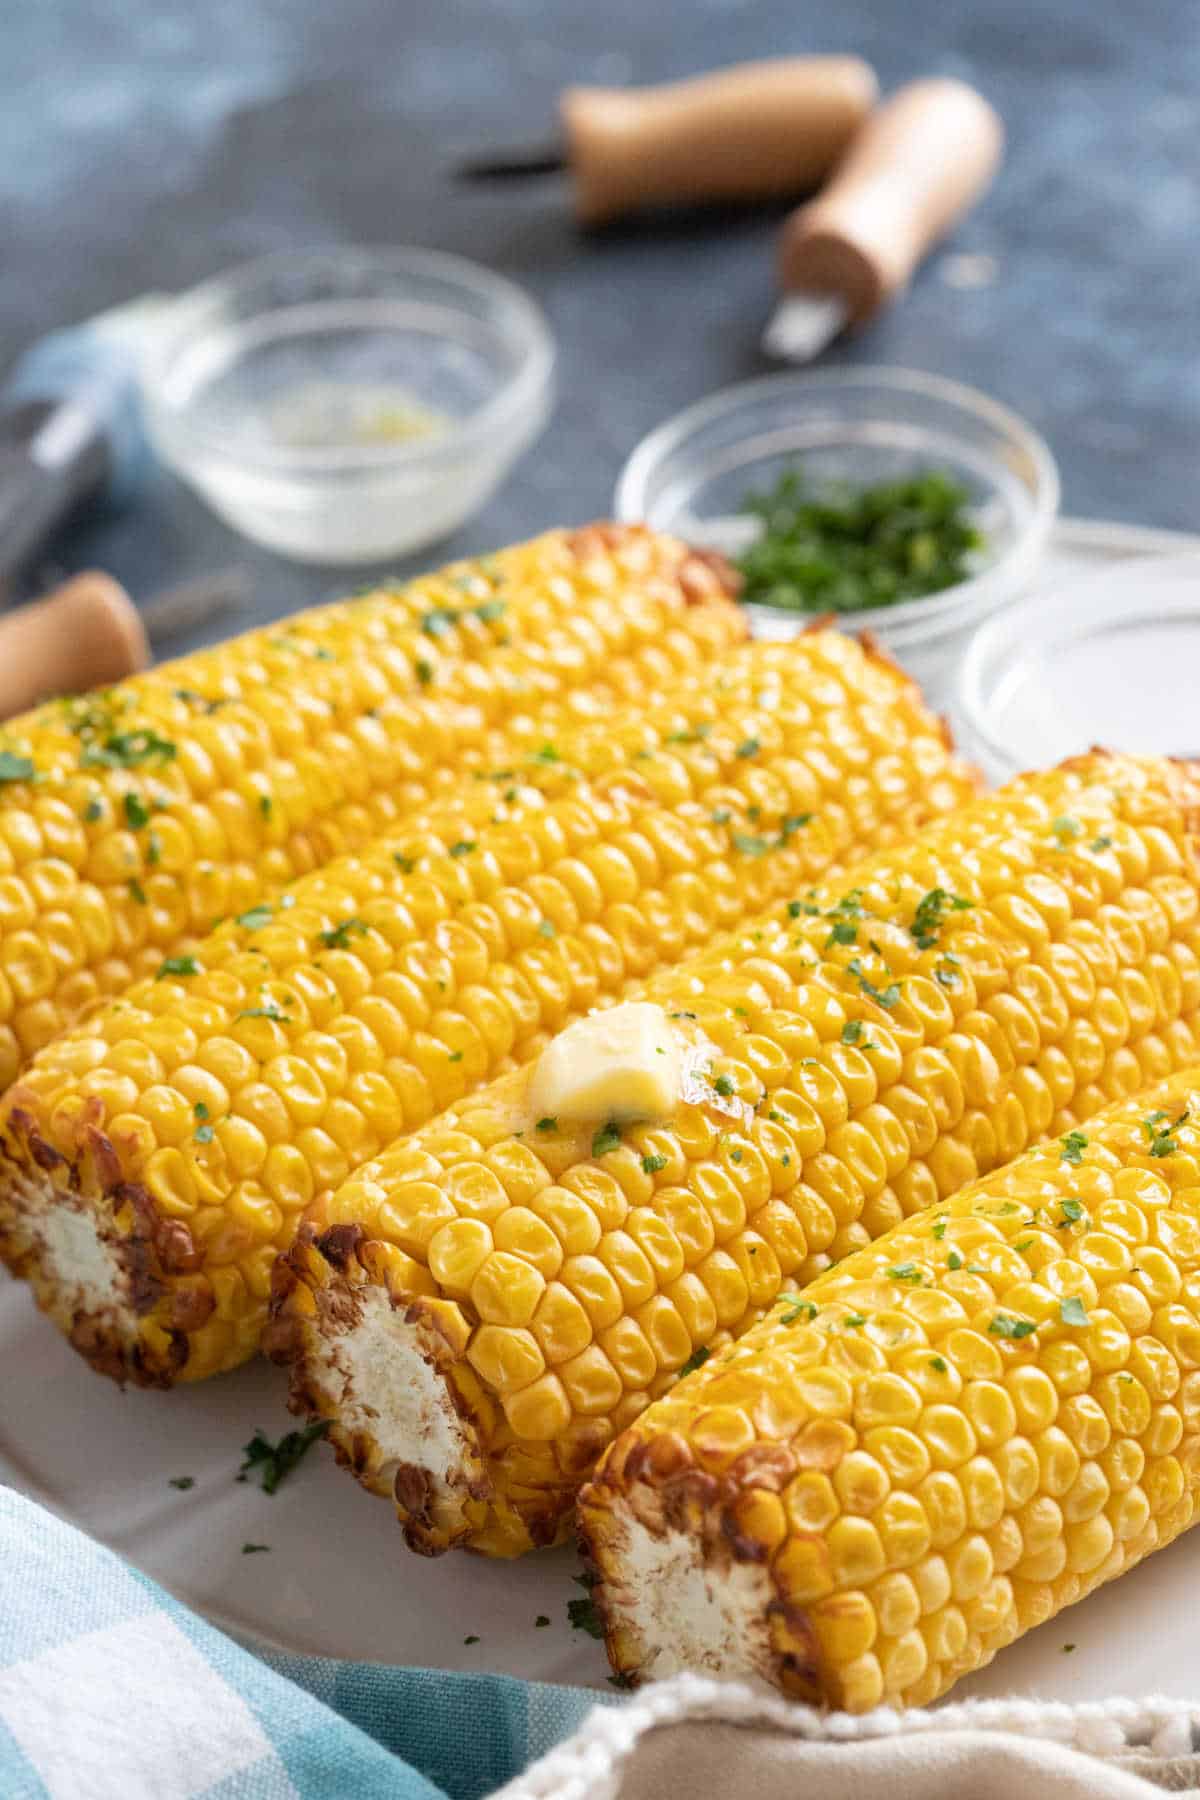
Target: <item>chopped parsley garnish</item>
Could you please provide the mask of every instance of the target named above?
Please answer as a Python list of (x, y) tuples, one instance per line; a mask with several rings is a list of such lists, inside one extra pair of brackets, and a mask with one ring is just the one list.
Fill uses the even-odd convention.
[(260, 1429), (256, 1431), (251, 1441), (243, 1447), (243, 1460), (236, 1479), (240, 1482), (247, 1481), (252, 1472), (259, 1472), (263, 1491), (272, 1496), (283, 1480), (294, 1471), (315, 1442), (324, 1437), (330, 1426), (330, 1420), (319, 1420), (305, 1427), (284, 1434), (277, 1443), (272, 1443)]
[(620, 1127), (614, 1122), (609, 1121), (594, 1134), (592, 1144), (592, 1157), (599, 1157), (618, 1148), (621, 1142)]
[(802, 916), (808, 916), (812, 917), (819, 916), (820, 909), (810, 902), (794, 900), (788, 903), (786, 911), (789, 918), (794, 920)]
[(237, 917), (235, 923), (251, 931), (257, 931), (269, 923), (274, 915), (274, 907), (268, 903), (262, 903), (253, 907)]
[(947, 1223), (946, 1218), (938, 1218), (931, 1227), (933, 1237), (938, 1240), (944, 1239)]
[(596, 1583), (589, 1573), (573, 1577), (574, 1582), (586, 1590), (585, 1596), (571, 1599), (567, 1602), (567, 1614), (572, 1629), (585, 1631), (591, 1637), (602, 1640), (606, 1634), (590, 1591)]
[(4, 749), (0, 754), (0, 783), (7, 783), (30, 780), (34, 774), (34, 764), (32, 759)]
[(548, 918), (543, 917), (538, 926), (539, 934), (548, 939), (552, 939), (556, 937), (556, 928), (553, 922)]
[(477, 847), (477, 840), (460, 840), (449, 847), (449, 855), (454, 858), (460, 858), (474, 852)]
[(715, 1093), (722, 1098), (734, 1097), (735, 1089), (732, 1079), (726, 1075), (719, 1075), (713, 1083)]
[(416, 858), (397, 852), (393, 854), (393, 860), (398, 869), (403, 873), (408, 874), (412, 873), (416, 865)]
[(195, 956), (189, 954), (165, 958), (156, 974), (156, 981), (170, 977), (187, 977), (200, 973), (201, 968)]
[(847, 1329), (858, 1329), (866, 1324), (866, 1316), (859, 1313), (851, 1313), (846, 1315), (843, 1321), (844, 1325)]
[(553, 744), (549, 742), (544, 742), (539, 749), (531, 754), (529, 761), (544, 764), (558, 764), (561, 760), (560, 754)]
[(930, 1365), (937, 1373), (946, 1373), (948, 1365), (941, 1356), (935, 1356), (930, 1359)]
[(877, 1049), (879, 1045), (864, 1035), (867, 1029), (866, 1022), (860, 1019), (847, 1020), (843, 1026), (840, 1037), (841, 1044), (848, 1046), (856, 1046), (863, 1050)]
[(140, 730), (110, 734), (102, 744), (86, 743), (82, 751), (81, 762), (84, 767), (94, 766), (131, 768), (154, 762), (163, 763), (173, 760), (177, 754), (177, 746), (148, 727)]
[(915, 1263), (907, 1262), (902, 1264), (888, 1268), (886, 1272), (889, 1278), (899, 1281), (919, 1284), (922, 1280), (921, 1271)]
[(535, 1129), (539, 1132), (544, 1134), (556, 1132), (558, 1128), (558, 1121), (556, 1117), (545, 1116), (537, 1121)]
[(693, 727), (679, 730), (668, 734), (663, 740), (665, 745), (689, 744), (702, 741), (708, 737), (712, 730), (712, 722), (701, 722)]
[(132, 830), (139, 830), (148, 824), (151, 814), (141, 797), (135, 793), (129, 792), (123, 796), (123, 804), (126, 821)]
[(759, 752), (761, 748), (760, 740), (755, 737), (749, 737), (736, 747), (735, 755), (740, 759), (747, 759), (755, 757)]
[(992, 1319), (988, 1328), (990, 1334), (1006, 1339), (1019, 1340), (1029, 1336), (1035, 1332), (1036, 1326), (1032, 1321), (1019, 1319), (1005, 1313), (997, 1313)]
[(147, 904), (147, 897), (141, 883), (135, 878), (130, 878), (127, 884), (128, 890), (135, 903), (143, 906)]
[(944, 988), (954, 988), (961, 982), (962, 977), (956, 966), (958, 959), (946, 954), (934, 968), (934, 977), (938, 984)]
[(335, 927), (323, 930), (319, 934), (320, 941), (326, 948), (339, 949), (347, 948), (352, 935), (365, 935), (369, 928), (362, 919), (353, 916), (342, 921)]
[(1063, 1224), (1076, 1224), (1084, 1217), (1084, 1207), (1078, 1199), (1068, 1198), (1060, 1202)]
[(273, 801), (270, 795), (262, 794), (259, 798), (259, 811), (264, 820), (270, 820), (273, 812)]
[(452, 1063), (457, 1063), (463, 1061), (463, 1051), (461, 1049), (449, 1052), (448, 1060)]
[(693, 1372), (703, 1366), (709, 1359), (712, 1351), (707, 1347), (701, 1346), (696, 1348), (680, 1368), (679, 1374), (681, 1378)]
[(1161, 1123), (1168, 1115), (1160, 1110), (1149, 1115), (1142, 1123), (1149, 1142), (1149, 1153), (1152, 1157), (1161, 1158), (1175, 1153), (1180, 1147), (1172, 1134), (1189, 1119), (1189, 1112), (1186, 1108), (1176, 1119), (1166, 1126)]
[(151, 867), (157, 867), (161, 860), (161, 842), (157, 833), (152, 831), (148, 834), (146, 856), (147, 864)]
[(1064, 847), (1070, 842), (1082, 835), (1084, 828), (1077, 820), (1069, 816), (1061, 816), (1052, 821), (1051, 830), (1060, 848)]
[(643, 1154), (641, 1161), (643, 1171), (649, 1176), (660, 1172), (667, 1166), (668, 1158), (662, 1154)]
[(1089, 851), (1096, 853), (1100, 853), (1111, 847), (1113, 840), (1109, 837), (1104, 835), (1100, 835), (1091, 841), (1088, 847)]
[(1070, 1296), (1060, 1300), (1060, 1316), (1062, 1324), (1071, 1326), (1082, 1327), (1088, 1324), (1088, 1316), (1081, 1300), (1076, 1296)]
[(543, 1628), (547, 1627), (551, 1624), (551, 1620), (548, 1615), (540, 1614), (536, 1616), (534, 1623), (535, 1628)]
[(843, 483), (810, 484), (798, 469), (786, 469), (771, 489), (746, 496), (744, 510), (761, 521), (763, 531), (736, 561), (744, 581), (742, 600), (786, 611), (852, 613), (942, 591), (969, 576), (971, 555), (984, 541), (969, 517), (970, 494), (948, 474), (933, 467), (902, 479), (856, 488)]
[(969, 910), (974, 903), (938, 887), (926, 893), (918, 904), (909, 930), (918, 948), (924, 950), (932, 947), (937, 942), (947, 911)]
[(607, 1684), (621, 1691), (631, 1691), (636, 1686), (633, 1677), (628, 1672), (620, 1671), (606, 1677)]
[(242, 1546), (242, 1555), (249, 1555), (270, 1552), (270, 1546), (262, 1543), (245, 1542)]
[(435, 608), (424, 614), (421, 620), (421, 628), (424, 633), (434, 638), (441, 637), (454, 628), (458, 618), (456, 612), (443, 608)]
[(1077, 1167), (1082, 1162), (1082, 1154), (1088, 1143), (1086, 1135), (1077, 1130), (1072, 1130), (1060, 1139), (1061, 1146), (1060, 1161)]
[(193, 1115), (198, 1120), (206, 1120), (209, 1116), (209, 1109), (206, 1103), (202, 1101), (197, 1101), (193, 1107)]
[(290, 1024), (293, 1020), (276, 1006), (274, 1002), (268, 1002), (257, 1007), (242, 1010), (235, 1017), (235, 1022), (244, 1019), (264, 1019), (279, 1023)]
[(900, 997), (900, 985), (894, 981), (890, 982), (886, 988), (880, 989), (872, 984), (865, 974), (859, 959), (854, 957), (847, 965), (848, 972), (856, 978), (863, 993), (886, 1009), (890, 1009), (896, 1005)]
[(90, 823), (96, 822), (102, 817), (104, 809), (102, 801), (98, 797), (90, 800), (84, 811), (82, 816), (85, 822)]
[(818, 1310), (816, 1304), (794, 1295), (782, 1295), (779, 1302), (788, 1309), (780, 1315), (780, 1323), (786, 1326), (795, 1323), (798, 1318), (810, 1321), (815, 1318)]
[(196, 1143), (207, 1144), (213, 1141), (214, 1133), (214, 1126), (210, 1123), (203, 1123), (197, 1127), (194, 1136)]
[(172, 1488), (182, 1492), (190, 1491), (195, 1485), (195, 1478), (188, 1476), (169, 1478), (168, 1485)]
[(963, 1265), (963, 1259), (957, 1251), (951, 1248), (948, 1254), (947, 1260), (948, 1266), (951, 1271), (957, 1271), (961, 1269)]

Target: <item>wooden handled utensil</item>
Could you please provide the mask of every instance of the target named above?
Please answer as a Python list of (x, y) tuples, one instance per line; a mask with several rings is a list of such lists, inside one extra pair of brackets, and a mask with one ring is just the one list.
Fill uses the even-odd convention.
[(8, 719), (55, 695), (78, 693), (117, 681), (145, 666), (149, 658), (148, 640), (136, 607), (121, 585), (104, 573), (90, 572), (78, 576), (45, 598), (0, 616), (0, 719)]
[(786, 221), (779, 245), (779, 279), (785, 295), (767, 327), (762, 344), (769, 353), (795, 362), (811, 360), (843, 327), (863, 325), (906, 287), (919, 261), (985, 191), (1000, 162), (1004, 133), (998, 114), (976, 90), (957, 80), (939, 78), (914, 82), (899, 90), (870, 117), (856, 135), (823, 191)]
[(473, 180), (541, 174), (567, 167), (573, 176), (576, 213), (583, 225), (596, 226), (640, 208), (671, 204), (760, 199), (811, 191), (837, 162), (877, 99), (877, 80), (867, 64), (853, 56), (811, 56), (753, 62), (671, 84), (629, 89), (574, 86), (560, 100), (562, 142), (553, 146), (470, 159), (456, 173)]

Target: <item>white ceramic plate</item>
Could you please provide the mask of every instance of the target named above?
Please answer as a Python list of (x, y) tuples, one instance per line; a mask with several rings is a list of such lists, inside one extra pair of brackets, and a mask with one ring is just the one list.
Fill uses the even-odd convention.
[[(566, 1621), (578, 1560), (569, 1549), (505, 1565), (462, 1554), (427, 1561), (406, 1551), (390, 1507), (365, 1495), (319, 1445), (273, 1497), (235, 1479), (243, 1446), (260, 1426), (273, 1439), (290, 1428), (279, 1372), (264, 1364), (172, 1394), (122, 1392), (93, 1375), (35, 1310), (24, 1286), (0, 1279), (0, 1477), (104, 1542), (222, 1627), (296, 1652), (602, 1686), (607, 1672), (602, 1647)], [(1200, 1653), (1187, 1591), (1200, 1577), (1200, 1531), (1005, 1651), (989, 1669), (959, 1686), (956, 1696), (1018, 1693), (1063, 1701), (1153, 1692), (1192, 1698), (1200, 1687)], [(1198, 543), (1184, 535), (1066, 522), (1057, 530), (1045, 573), (1055, 581), (1128, 556), (1169, 553)], [(268, 1544), (269, 1552), (245, 1556), (244, 1543)], [(195, 1480), (187, 1492), (169, 1486), (180, 1476)]]

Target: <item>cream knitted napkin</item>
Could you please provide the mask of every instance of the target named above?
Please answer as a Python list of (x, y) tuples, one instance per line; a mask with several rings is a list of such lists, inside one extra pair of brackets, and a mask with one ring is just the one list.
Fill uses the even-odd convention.
[(1014, 1701), (977, 1701), (900, 1714), (883, 1709), (862, 1717), (826, 1716), (743, 1686), (685, 1675), (645, 1690), (618, 1709), (597, 1708), (575, 1734), (494, 1795), (493, 1800), (710, 1800), (941, 1800), (1156, 1800), (1161, 1793), (1200, 1794), (1200, 1705), (1175, 1700), (1111, 1701), (1079, 1706)]

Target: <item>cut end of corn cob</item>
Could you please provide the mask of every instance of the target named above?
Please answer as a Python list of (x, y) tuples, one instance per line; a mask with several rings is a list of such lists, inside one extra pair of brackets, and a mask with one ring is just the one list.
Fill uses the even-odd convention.
[(970, 785), (911, 691), (837, 633), (729, 651), (716, 684), (706, 664), (677, 677), (654, 701), (572, 722), (514, 748), (406, 825), (292, 883), (276, 901), (265, 895), (42, 1049), (0, 1107), (0, 1255), (33, 1283), (41, 1305), (101, 1369), (144, 1383), (202, 1379), (255, 1353), (265, 1319), (272, 1264), (315, 1199), (490, 1077), (533, 1058), (563, 1026), (711, 941), (776, 898), (963, 798)]
[(1200, 1046), (1200, 897), (1190, 799), (1178, 771), (1160, 760), (1096, 756), (1016, 782), (856, 867), (847, 887), (810, 890), (643, 989), (701, 1056), (704, 1071), (668, 1121), (577, 1131), (567, 1120), (537, 1118), (515, 1078), (476, 1093), (375, 1160), (330, 1197), (323, 1223), (359, 1226), (364, 1237), (350, 1270), (295, 1264), (277, 1299), (282, 1351), (301, 1370), (294, 1397), (332, 1421), (332, 1439), (368, 1478), (394, 1463), (423, 1467), (421, 1446), (374, 1442), (370, 1392), (339, 1381), (312, 1293), (375, 1280), (386, 1256), (395, 1332), (409, 1300), (449, 1302), (468, 1331), (465, 1351), (441, 1366), (485, 1460), (487, 1479), (428, 1549), (459, 1542), (500, 1555), (562, 1534), (581, 1479), (603, 1448), (701, 1359), (721, 1355), (788, 1291), (814, 1279), (907, 1217), (1000, 1165), (1046, 1134), (1067, 1135), (1108, 1101), (1196, 1061)]
[[(263, 1342), (269, 1356), (292, 1367), (291, 1409), (338, 1420), (331, 1441), (338, 1459), (372, 1492), (394, 1500), (403, 1515), (408, 1546), (422, 1554), (437, 1554), (465, 1540), (483, 1521), (492, 1489), (472, 1403), (485, 1400), (460, 1371), (472, 1330), (459, 1305), (422, 1294), (409, 1259), (390, 1246), (369, 1242), (357, 1226), (334, 1226), (319, 1236), (307, 1226), (276, 1266), (272, 1289), (280, 1309)], [(308, 1335), (297, 1324), (307, 1316), (316, 1328)]]
[(860, 1713), (881, 1704), (926, 1705), (1018, 1636), (1127, 1570), (1190, 1526), (1200, 1505), (1200, 1124), (1200, 1072), (1195, 1067), (1120, 1104), (901, 1225), (780, 1304), (733, 1349), (708, 1361), (615, 1442), (580, 1495), (580, 1523), (614, 1667), (632, 1679), (689, 1670), (766, 1679), (799, 1699)]

